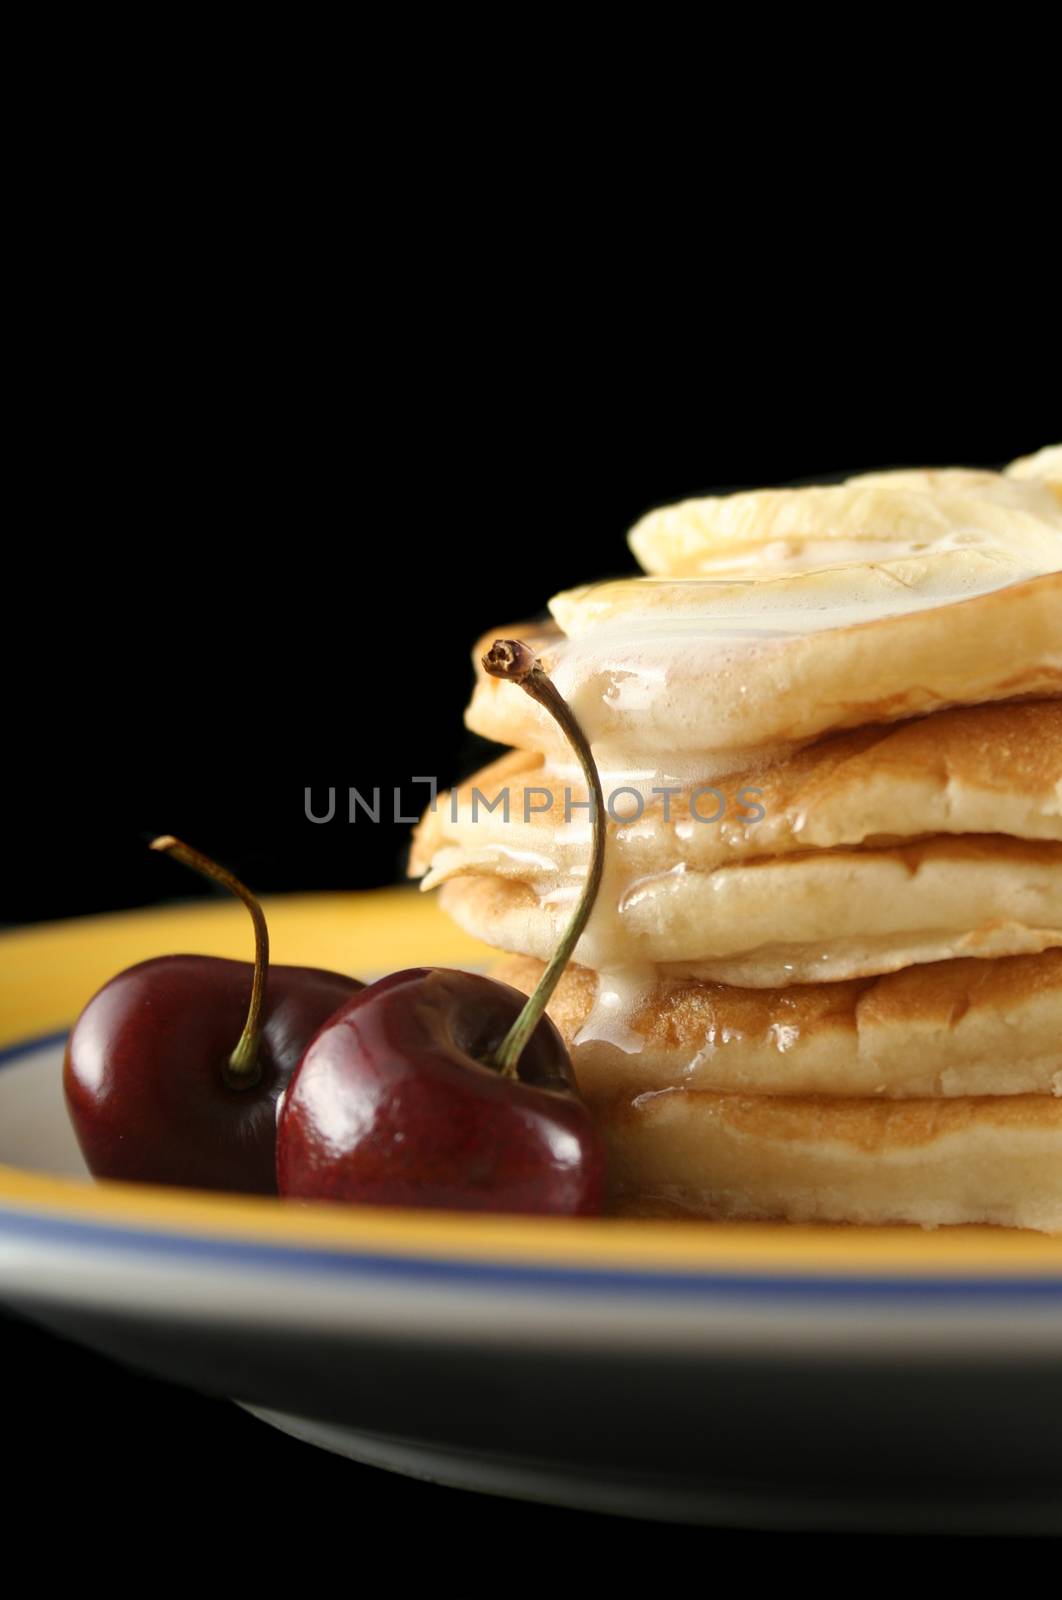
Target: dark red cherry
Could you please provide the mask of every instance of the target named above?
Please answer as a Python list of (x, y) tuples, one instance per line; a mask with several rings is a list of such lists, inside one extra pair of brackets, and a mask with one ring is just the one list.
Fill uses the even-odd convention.
[(329, 1019), (311, 1041), (282, 1101), (277, 1136), (277, 1185), (282, 1195), (390, 1206), (430, 1207), (522, 1213), (593, 1214), (602, 1210), (606, 1166), (601, 1140), (585, 1105), (578, 1099), (565, 1044), (551, 1020), (542, 1014), (526, 1039), (513, 1076), (490, 1063), (526, 1004), (522, 993), (485, 977), (452, 970), (419, 968), (396, 973), (362, 990)]
[(282, 1101), (277, 1138), (278, 1186), (281, 1195), (375, 1204), (526, 1213), (591, 1214), (601, 1210), (606, 1190), (603, 1143), (586, 1107), (579, 1099), (564, 1043), (544, 1009), (588, 921), (603, 875), (606, 813), (596, 764), (579, 724), (529, 648), (520, 641), (497, 641), (484, 660), (486, 670), (523, 688), (559, 723), (578, 758), (591, 796), (592, 847), (583, 890), (558, 946), (531, 998), (480, 975), (422, 967), (395, 974), (365, 989), (331, 1018), (311, 1041)]
[(275, 1193), (276, 1103), (311, 1035), (362, 986), (355, 979), (319, 969), (279, 965), (269, 967), (262, 1006), (255, 1075), (245, 1087), (232, 1087), (227, 1065), (246, 1018), (254, 970), (251, 963), (193, 955), (176, 955), (146, 961), (119, 974), (92, 998), (69, 1037), (64, 1066), (64, 1086), (70, 1115), (87, 1164), (96, 1177), (245, 1192)]
[(249, 910), (255, 933), (255, 963), (182, 954), (150, 960), (118, 974), (87, 1003), (68, 1041), (64, 1065), (64, 1087), (70, 1116), (87, 1164), (95, 1177), (258, 1193), (275, 1193), (276, 1103), (309, 1039), (330, 1015), (364, 985), (352, 978), (319, 969), (269, 965), (268, 931), (262, 909), (250, 891), (227, 870), (168, 834), (154, 841), (151, 848), (166, 852), (236, 895)]

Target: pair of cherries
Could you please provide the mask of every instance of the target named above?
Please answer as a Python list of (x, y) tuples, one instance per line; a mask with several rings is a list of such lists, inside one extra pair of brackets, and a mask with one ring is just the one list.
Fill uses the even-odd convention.
[(119, 974), (94, 996), (75, 1025), (65, 1054), (64, 1083), (70, 1115), (87, 1163), (96, 1177), (372, 1204), (559, 1214), (593, 1214), (604, 1204), (604, 1159), (600, 1136), (577, 1093), (567, 1049), (544, 1009), (585, 926), (600, 884), (604, 846), (604, 807), (596, 768), (578, 724), (529, 649), (516, 641), (498, 641), (483, 661), (489, 672), (522, 686), (559, 721), (573, 745), (594, 798), (591, 866), (584, 892), (551, 962), (531, 998), (483, 976), (445, 969), (409, 968), (369, 985), (324, 969), (269, 965), (267, 928), (259, 903), (234, 876), (169, 835), (152, 845), (232, 890), (251, 911), (256, 943), (254, 964), (183, 954), (146, 961)]

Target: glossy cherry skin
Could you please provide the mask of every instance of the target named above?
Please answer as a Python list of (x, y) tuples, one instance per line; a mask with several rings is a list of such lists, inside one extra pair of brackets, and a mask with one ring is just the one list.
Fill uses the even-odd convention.
[(484, 977), (450, 970), (421, 968), (399, 972), (364, 989), (331, 1018), (311, 1041), (283, 1099), (277, 1130), (278, 1188), (282, 1195), (366, 1204), (522, 1213), (595, 1214), (603, 1208), (605, 1169), (602, 1141), (586, 1107), (577, 1096), (567, 1050), (553, 1022), (543, 1016), (525, 1047), (514, 1079), (485, 1064), (526, 1001), (524, 994)]
[(363, 985), (354, 979), (319, 969), (276, 965), (267, 974), (258, 1059), (261, 1074), (255, 1085), (237, 1090), (227, 1085), (223, 1070), (244, 1026), (254, 970), (250, 963), (192, 955), (178, 955), (146, 961), (120, 973), (98, 992), (84, 1009), (67, 1043), (63, 1080), (68, 1108), (85, 1160), (95, 1177), (255, 1193), (275, 1193), (276, 1102), (312, 1034)]

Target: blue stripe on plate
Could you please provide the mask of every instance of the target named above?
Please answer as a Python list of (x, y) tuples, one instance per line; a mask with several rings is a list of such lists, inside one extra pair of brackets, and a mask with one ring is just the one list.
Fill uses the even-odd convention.
[(19, 1042), (0, 1050), (0, 1069), (23, 1057), (65, 1044), (71, 1029), (68, 1027), (56, 1032), (33, 1037)]
[(855, 1300), (877, 1299), (955, 1302), (972, 1297), (997, 1301), (1032, 1300), (1062, 1305), (1062, 1278), (984, 1278), (971, 1276), (928, 1279), (919, 1278), (798, 1276), (705, 1272), (660, 1272), (588, 1267), (556, 1267), (380, 1255), (362, 1252), (302, 1248), (261, 1242), (132, 1229), (51, 1217), (0, 1208), (0, 1233), (49, 1243), (202, 1262), (219, 1267), (234, 1265), (353, 1279), (361, 1278), (512, 1289), (556, 1289), (584, 1294), (631, 1292), (648, 1295)]

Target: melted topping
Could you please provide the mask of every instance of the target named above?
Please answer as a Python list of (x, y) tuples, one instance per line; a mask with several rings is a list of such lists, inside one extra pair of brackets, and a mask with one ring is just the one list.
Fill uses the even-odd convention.
[[(871, 475), (839, 486), (751, 493), (684, 503), (649, 514), (631, 533), (632, 548), (651, 576), (584, 587), (557, 596), (549, 608), (565, 636), (549, 649), (548, 669), (593, 745), (606, 793), (628, 788), (632, 807), (657, 786), (707, 784), (746, 765), (739, 749), (704, 751), (705, 685), (732, 705), (742, 705), (744, 668), (801, 638), (871, 626), (958, 604), (1062, 570), (1062, 508), (1047, 482), (1035, 478), (952, 470)], [(627, 1053), (642, 1048), (631, 1022), (652, 986), (653, 972), (633, 948), (625, 914), (640, 900), (666, 890), (668, 875), (685, 871), (682, 861), (632, 883), (612, 848), (597, 908), (580, 950), (580, 959), (599, 972), (595, 1000), (575, 1042), (604, 1041)], [(574, 898), (581, 880), (578, 867), (571, 873), (571, 847), (590, 837), (585, 821), (557, 826), (555, 838), (567, 848), (532, 858), (494, 845), (482, 855), (482, 871), (554, 879), (544, 893), (558, 906)], [(806, 740), (755, 750), (760, 764), (781, 761)], [(551, 761), (554, 776), (579, 788), (577, 771)], [(780, 1052), (791, 1048), (795, 1039), (781, 1026), (775, 1044)], [(888, 653), (894, 642), (890, 633), (877, 648)]]

